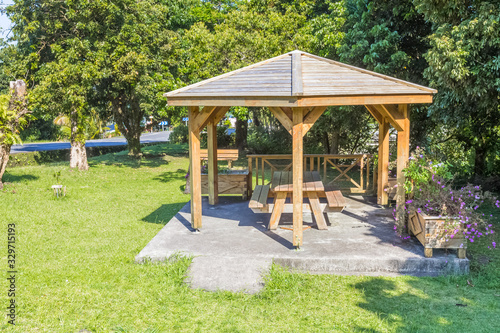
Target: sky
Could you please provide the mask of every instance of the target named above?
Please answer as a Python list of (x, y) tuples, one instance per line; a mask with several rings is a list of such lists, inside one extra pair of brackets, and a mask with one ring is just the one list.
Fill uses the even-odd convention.
[[(7, 29), (10, 29), (11, 23), (9, 19), (4, 13), (0, 13), (0, 26), (2, 29), (0, 32), (0, 37), (2, 38), (6, 38), (8, 33)], [(13, 0), (4, 0), (2, 1), (0, 0), (0, 7), (2, 8), (6, 5), (13, 4)]]

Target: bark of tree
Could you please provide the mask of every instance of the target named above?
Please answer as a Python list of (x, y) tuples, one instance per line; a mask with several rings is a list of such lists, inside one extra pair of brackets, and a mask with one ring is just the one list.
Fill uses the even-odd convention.
[(85, 140), (82, 132), (78, 125), (78, 114), (77, 110), (72, 110), (70, 117), (71, 127), (71, 140), (70, 163), (70, 168), (76, 168), (83, 171), (88, 170), (89, 168), (85, 146)]
[(488, 150), (483, 144), (479, 144), (475, 146), (475, 153), (474, 170), (474, 174), (476, 178), (480, 178), (484, 176), (486, 173), (487, 165), (486, 161), (486, 157)]
[(323, 137), (323, 141), (325, 149), (325, 153), (328, 154), (330, 153), (330, 148), (329, 137), (328, 133), (324, 132)]
[(144, 111), (141, 111), (139, 103), (136, 100), (123, 102), (123, 98), (117, 98), (112, 101), (113, 114), (118, 128), (127, 140), (127, 144), (129, 151), (129, 156), (136, 158), (140, 158), (142, 155), (141, 151), (140, 138), (143, 129), (141, 125), (141, 122), (144, 116)]
[(3, 176), (5, 172), (9, 159), (11, 146), (9, 145), (2, 145), (4, 144), (0, 145), (0, 190), (3, 189)]
[(236, 134), (235, 142), (236, 146), (241, 153), (247, 146), (247, 138), (248, 126), (248, 122), (247, 120), (243, 120), (237, 119), (236, 122), (235, 127), (236, 125), (236, 131), (235, 136)]
[(259, 112), (257, 108), (253, 108), (252, 116), (253, 120), (253, 125), (257, 127), (259, 127), (261, 126), (261, 122), (259, 118), (258, 113)]
[(332, 134), (332, 141), (331, 150), (331, 154), (339, 154), (340, 134), (338, 131), (334, 131)]

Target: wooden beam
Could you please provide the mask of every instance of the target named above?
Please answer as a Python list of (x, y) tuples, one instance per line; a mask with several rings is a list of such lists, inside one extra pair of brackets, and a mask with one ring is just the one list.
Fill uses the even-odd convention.
[(282, 111), (283, 110), (290, 120), (291, 122), (293, 118), (293, 114), (292, 109), (291, 107), (281, 107)]
[(229, 109), (229, 107), (220, 107), (214, 112), (213, 117), (213, 122), (217, 125), (222, 119), (226, 114)]
[(202, 225), (202, 211), (201, 188), (201, 171), (200, 148), (200, 132), (194, 120), (199, 114), (199, 107), (189, 107), (189, 111), (188, 115), (189, 119), (189, 149), (190, 167), (191, 213), (191, 224), (194, 229), (199, 229)]
[(217, 107), (213, 106), (205, 106), (204, 108), (194, 115), (194, 124), (195, 128), (199, 131), (201, 131), (207, 124), (210, 118), (217, 109)]
[(211, 205), (216, 205), (218, 202), (218, 175), (217, 152), (217, 123), (213, 120), (208, 123), (207, 128), (207, 135), (208, 157), (208, 181), (209, 203)]
[(293, 148), (292, 152), (293, 170), (293, 245), (298, 247), (302, 245), (303, 241), (303, 194), (302, 190), (303, 184), (303, 112), (302, 108), (293, 108), (293, 129), (292, 136)]
[(393, 105), (374, 105), (374, 106), (381, 115), (384, 116), (397, 131), (403, 131), (404, 121), (404, 115), (400, 113), (397, 106)]
[(398, 186), (396, 192), (396, 217), (400, 225), (405, 223), (406, 216), (404, 208), (405, 206), (405, 191), (404, 186), (405, 180), (405, 176), (403, 172), (404, 168), (406, 168), (409, 157), (410, 122), (409, 117), (408, 107), (406, 104), (398, 105), (398, 110), (404, 117), (402, 122), (403, 126), (403, 131), (398, 131), (397, 144), (397, 184)]
[(389, 124), (386, 118), (384, 117), (382, 122), (379, 126), (379, 147), (378, 170), (378, 180), (377, 199), (377, 203), (383, 205), (388, 205), (388, 195), (386, 191), (384, 191), (384, 187), (388, 182), (388, 176), (389, 154)]
[(377, 110), (373, 105), (365, 105), (365, 106), (370, 113), (376, 121), (380, 124), (381, 124), (383, 120), (383, 116)]
[(291, 133), (293, 125), (292, 126), (292, 121), (281, 108), (277, 107), (269, 107), (270, 110), (273, 114), (278, 120), (285, 128), (287, 131)]
[(301, 56), (301, 52), (293, 52), (292, 55), (292, 96), (302, 96), (303, 94), (303, 90), (302, 69)]
[(303, 135), (305, 135), (319, 118), (324, 112), (325, 111), (327, 107), (325, 106), (319, 106), (312, 108), (304, 117), (304, 124)]

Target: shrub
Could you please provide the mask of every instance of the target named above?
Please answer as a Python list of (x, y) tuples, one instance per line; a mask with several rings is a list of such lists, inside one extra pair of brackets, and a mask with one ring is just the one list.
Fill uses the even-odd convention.
[(184, 143), (188, 143), (188, 126), (184, 125), (185, 124), (181, 124), (176, 127), (173, 130), (169, 137), (169, 141), (172, 143), (176, 143), (180, 144)]
[[(500, 201), (489, 192), (482, 191), (481, 187), (470, 184), (455, 190), (452, 185), (452, 176), (449, 170), (449, 165), (442, 163), (438, 163), (427, 158), (423, 150), (417, 148), (416, 152), (411, 155), (408, 166), (404, 171), (406, 177), (405, 190), (410, 195), (404, 206), (409, 215), (415, 212), (446, 218), (446, 231), (441, 237), (445, 240), (454, 238), (459, 232), (463, 233), (465, 239), (471, 242), (485, 236), (490, 236), (494, 233), (490, 220), (491, 216), (481, 213), (481, 209), (488, 205), (493, 207), (500, 208)], [(491, 244), (496, 247), (495, 241)]]

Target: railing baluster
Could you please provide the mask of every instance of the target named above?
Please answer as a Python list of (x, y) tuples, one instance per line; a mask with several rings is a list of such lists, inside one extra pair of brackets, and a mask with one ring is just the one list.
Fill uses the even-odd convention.
[(256, 174), (256, 185), (259, 185), (259, 168), (258, 157), (255, 158), (256, 166), (255, 170)]
[(264, 166), (265, 168), (264, 162), (264, 158), (261, 158), (261, 167), (262, 181), (262, 185), (265, 185), (265, 179)]

